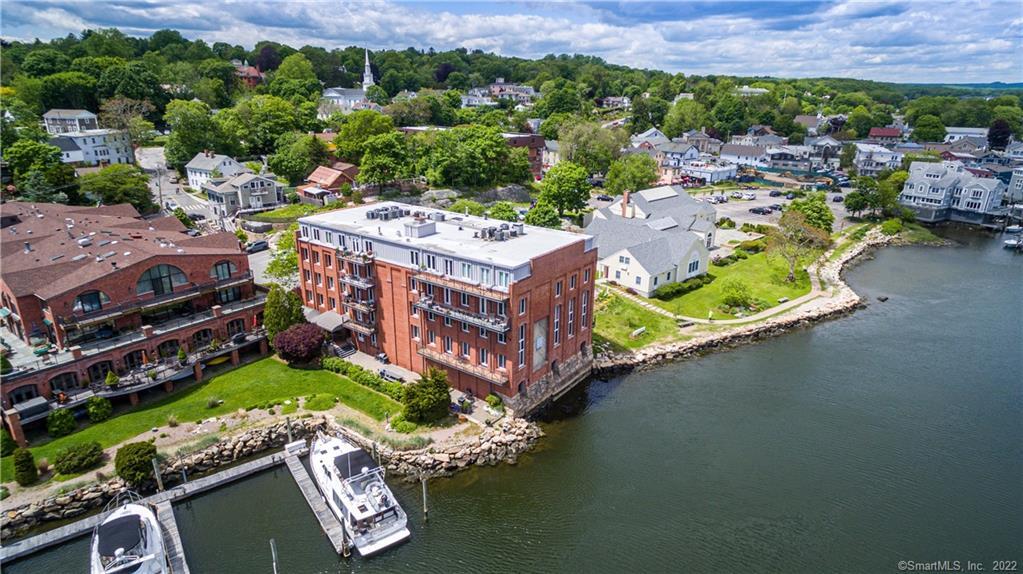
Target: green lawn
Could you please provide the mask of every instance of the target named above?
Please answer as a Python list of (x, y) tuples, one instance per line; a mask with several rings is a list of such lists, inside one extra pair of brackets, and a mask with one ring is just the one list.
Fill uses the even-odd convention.
[(710, 266), (710, 274), (716, 277), (715, 281), (696, 290), (667, 301), (650, 298), (651, 302), (676, 314), (702, 319), (708, 317), (708, 311), (713, 310), (715, 319), (729, 319), (735, 316), (721, 312), (718, 308), (722, 301), (725, 278), (740, 278), (749, 286), (754, 298), (762, 302), (763, 308), (769, 308), (778, 305), (778, 298), (786, 297), (790, 300), (808, 293), (811, 288), (809, 276), (805, 270), (798, 271), (795, 283), (786, 282), (787, 265), (780, 257), (768, 258), (765, 253), (758, 253), (725, 267)]
[(900, 238), (910, 243), (922, 243), (941, 242), (942, 238), (933, 233), (930, 229), (918, 223), (906, 223), (904, 227), (903, 231), (899, 233)]
[(280, 222), (284, 220), (292, 220), (309, 215), (317, 212), (339, 208), (341, 206), (319, 206), (301, 203), (291, 204), (272, 210), (258, 213), (253, 215), (252, 218), (259, 221), (276, 222)]
[[(172, 414), (182, 423), (223, 415), (252, 406), (315, 394), (324, 398), (316, 403), (332, 402), (332, 397), (338, 397), (343, 404), (363, 412), (377, 420), (383, 420), (387, 413), (396, 414), (403, 408), (399, 403), (384, 395), (329, 371), (293, 369), (273, 358), (265, 358), (212, 378), (208, 381), (150, 404), (98, 424), (88, 426), (77, 432), (31, 449), (37, 461), (45, 457), (52, 461), (59, 450), (69, 445), (96, 440), (105, 448), (131, 438), (154, 427), (166, 426), (168, 416)], [(13, 479), (13, 457), (9, 456), (0, 460), (0, 476), (6, 481)], [(224, 402), (216, 408), (206, 408), (209, 398), (219, 398)]]
[[(598, 301), (594, 334), (598, 340), (610, 342), (615, 350), (634, 349), (677, 337), (678, 327), (673, 319), (648, 310), (620, 296), (612, 296), (607, 300)], [(646, 327), (646, 332), (635, 338), (630, 338), (630, 333), (641, 327)]]

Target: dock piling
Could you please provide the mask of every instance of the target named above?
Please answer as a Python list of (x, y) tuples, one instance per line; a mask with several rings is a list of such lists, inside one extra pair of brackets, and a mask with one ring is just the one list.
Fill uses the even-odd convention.
[(421, 475), (422, 490), (423, 504), (424, 522), (428, 522), (429, 517), (428, 516), (427, 491), (427, 479), (425, 475)]
[(156, 458), (154, 456), (151, 460), (158, 489), (158, 492), (164, 492), (164, 487), (161, 474), (159, 468), (159, 464)]

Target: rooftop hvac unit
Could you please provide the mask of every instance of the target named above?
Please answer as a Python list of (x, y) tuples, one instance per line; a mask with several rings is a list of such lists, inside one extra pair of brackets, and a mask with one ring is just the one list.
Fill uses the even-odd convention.
[(368, 219), (377, 219), (378, 217), (378, 213), (376, 209), (371, 210), (367, 211), (366, 215)]
[(432, 220), (440, 222), (445, 221), (445, 214), (442, 212), (432, 212), (429, 216)]
[(509, 224), (507, 223), (501, 223), (499, 227), (502, 230), (508, 230), (509, 228)]
[(524, 235), (525, 233), (524, 224), (522, 223), (514, 223), (513, 225), (513, 229), (515, 229), (519, 235)]
[(78, 245), (83, 247), (92, 245), (92, 239), (89, 237), (84, 237), (77, 240)]

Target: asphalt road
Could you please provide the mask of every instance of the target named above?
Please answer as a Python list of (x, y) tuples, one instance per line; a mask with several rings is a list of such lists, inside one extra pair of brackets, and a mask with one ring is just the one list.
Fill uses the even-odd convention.
[(167, 170), (163, 147), (150, 147), (137, 150), (136, 154), (139, 164), (150, 176), (150, 185), (155, 201), (159, 202), (163, 209), (168, 212), (179, 206), (187, 213), (205, 215), (206, 221), (232, 232), (234, 228), (232, 221), (216, 218), (207, 201), (201, 198), (181, 190), (185, 183), (171, 183), (170, 178), (177, 175), (173, 170)]

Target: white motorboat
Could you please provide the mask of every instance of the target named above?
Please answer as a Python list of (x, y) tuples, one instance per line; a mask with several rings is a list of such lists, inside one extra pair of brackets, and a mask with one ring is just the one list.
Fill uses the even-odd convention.
[(1023, 232), (1023, 226), (1017, 225), (1010, 225), (1012, 226), (1007, 226), (1004, 230), (1005, 233), (1010, 234), (1017, 234)]
[(167, 574), (171, 572), (164, 544), (163, 532), (153, 511), (140, 503), (142, 499), (133, 493), (125, 497), (119, 497), (108, 505), (108, 516), (94, 528), (91, 549), (91, 574)]
[(310, 455), (310, 464), (314, 478), (328, 505), (340, 521), (349, 540), (362, 556), (369, 556), (406, 540), (411, 536), (407, 526), (407, 516), (384, 481), (384, 470), (364, 451), (343, 438), (328, 436), (318, 433), (312, 444)]
[(1023, 238), (1018, 238), (1016, 239), (1005, 240), (1003, 244), (1005, 249), (1014, 249), (1023, 248)]

